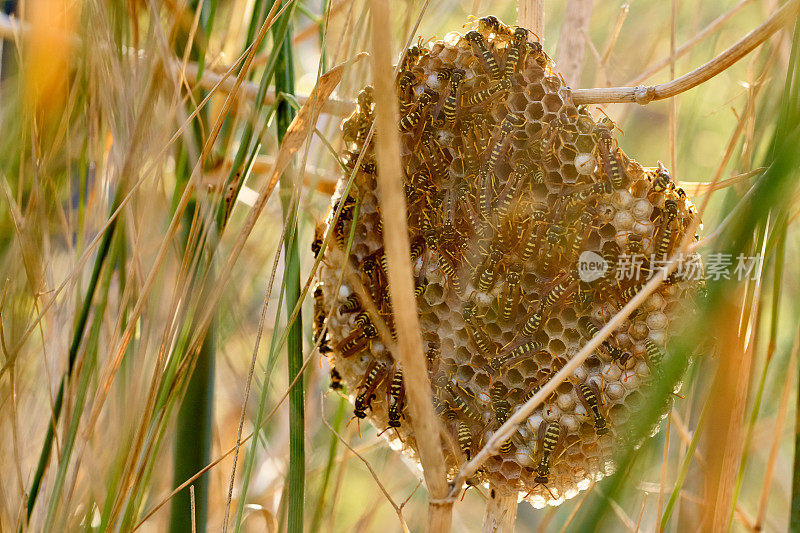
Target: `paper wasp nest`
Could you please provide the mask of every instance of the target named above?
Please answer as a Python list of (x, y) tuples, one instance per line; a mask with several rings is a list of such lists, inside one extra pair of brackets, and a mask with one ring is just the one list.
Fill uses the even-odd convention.
[[(609, 120), (594, 121), (586, 108), (578, 108), (532, 34), (487, 17), (465, 35), (453, 33), (428, 48), (410, 47), (396, 75), (410, 236), (419, 314), (436, 410), (449, 438), (441, 440), (451, 475), (485, 444), (492, 432), (593, 336), (641, 287), (660, 260), (677, 250), (693, 217), (693, 207), (663, 167), (644, 169), (618, 149)], [(698, 256), (686, 257), (682, 270), (658, 290), (540, 407), (476, 476), (475, 482), (490, 482), (497, 490), (522, 493), (534, 506), (557, 505), (609, 472), (616, 439), (624, 438), (620, 429), (643, 405), (645, 388), (657, 371), (676, 318), (691, 313), (691, 296), (701, 282), (684, 274), (687, 265), (702, 269)], [(318, 225), (313, 248), (317, 254), (326, 227), (333, 223), (331, 244), (324, 250), (315, 297), (316, 336), (327, 317), (327, 331), (320, 350), (328, 355), (334, 388), (342, 389), (354, 403), (354, 416), (368, 419), (395, 445), (414, 457), (416, 444), (406, 407), (400, 367), (392, 358), (342, 268), (349, 262), (390, 328), (392, 321), (386, 278), (373, 146), (364, 144), (373, 119), (374, 105), (370, 86), (359, 93), (357, 110), (342, 124), (345, 164), (352, 170), (359, 163), (349, 195), (344, 193), (349, 176), (342, 177), (328, 217)]]

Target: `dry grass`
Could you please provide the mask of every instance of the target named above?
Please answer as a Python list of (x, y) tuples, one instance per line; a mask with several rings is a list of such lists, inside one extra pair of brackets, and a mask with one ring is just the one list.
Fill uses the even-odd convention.
[[(415, 35), (413, 27), (426, 2), (411, 0), (385, 14), (386, 1), (330, 0), (326, 17), (317, 2), (194, 2), (79, 5), (60, 0), (21, 3), (25, 22), (0, 17), (5, 59), (0, 90), (0, 349), (0, 530), (167, 530), (176, 489), (171, 478), (177, 411), (210, 330), (215, 343), (214, 410), (208, 464), (184, 482), (187, 517), (212, 529), (285, 531), (290, 418), (285, 400), (293, 383), (285, 373), (287, 326), (301, 310), (285, 305), (283, 239), (291, 234), (275, 191), (281, 173), (292, 172), (298, 219), (302, 295), (309, 291), (316, 265), (308, 249), (316, 221), (324, 214), (340, 165), (326, 145), (340, 150), (338, 124), (360, 86), (376, 77), (382, 201), (402, 211), (393, 119), (389, 66), (405, 42), (460, 29), (468, 14), (494, 14), (512, 23), (517, 2), (439, 2), (428, 5)], [(700, 243), (683, 243), (704, 253), (761, 253), (766, 260), (751, 281), (709, 283), (711, 303), (701, 327), (689, 328), (684, 344), (704, 349), (690, 367), (669, 424), (636, 454), (620, 456), (618, 475), (553, 511), (518, 507), (516, 531), (603, 530), (787, 530), (792, 506), (793, 417), (797, 386), (797, 247), (795, 165), (780, 142), (796, 142), (796, 85), (783, 82), (796, 63), (789, 29), (800, 8), (797, 0), (772, 11), (765, 0), (731, 0), (706, 6), (638, 0), (627, 9), (615, 3), (597, 3), (578, 40), (586, 43), (582, 65), (568, 67), (571, 79), (598, 80), (597, 89), (575, 90), (576, 102), (645, 102), (605, 108), (625, 133), (620, 142), (627, 153), (646, 163), (671, 160), (685, 189), (705, 213)], [(404, 227), (387, 223), (387, 246), (403, 363), (414, 421), (421, 421), (425, 486), (418, 489), (419, 471), (380, 443), (371, 426), (347, 424), (346, 408), (327, 389), (328, 378), (310, 339), (310, 303), (303, 304), (307, 466), (305, 524), (322, 531), (422, 530), (433, 520), (432, 530), (478, 531), (487, 505), (481, 492), (446, 485), (411, 299)], [(270, 32), (292, 12), (298, 95), (280, 95), (261, 81), (277, 47)], [(541, 35), (551, 56), (574, 2), (519, 2), (519, 15)], [(461, 473), (464, 479), (597, 344), (613, 323), (503, 426)], [(272, 125), (274, 104), (284, 98), (298, 105), (298, 114), (279, 146)], [(54, 427), (52, 449), (29, 522), (26, 511), (48, 427)], [(486, 523), (511, 520), (509, 502), (494, 502)], [(655, 279), (620, 314), (629, 313), (657, 283)], [(58, 50), (58, 69), (42, 50)], [(322, 50), (319, 25), (330, 19)], [(198, 482), (204, 474), (210, 484), (205, 495)], [(682, 94), (674, 104), (656, 101)], [(320, 73), (322, 51), (329, 66)], [(372, 62), (357, 60), (369, 50)]]

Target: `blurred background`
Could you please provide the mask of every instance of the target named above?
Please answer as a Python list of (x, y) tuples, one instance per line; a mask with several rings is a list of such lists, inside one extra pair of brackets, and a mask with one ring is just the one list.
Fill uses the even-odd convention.
[[(268, 189), (285, 129), (323, 72), (369, 49), (370, 21), (367, 0), (187, 0), (118, 2), (51, 0), (1, 2), (0, 151), (0, 531), (119, 530), (159, 531), (220, 530), (225, 522), (248, 531), (286, 530), (301, 489), (305, 499), (301, 528), (311, 531), (402, 531), (395, 509), (375, 483), (378, 477), (413, 532), (425, 528), (428, 499), (416, 466), (389, 449), (368, 423), (349, 423), (351, 407), (329, 388), (327, 365), (311, 347), (312, 296), (303, 298), (301, 330), (288, 327), (297, 296), (304, 297), (315, 260), (309, 249), (316, 222), (325, 215), (340, 169), (334, 153), (342, 148), (339, 127), (361, 87), (370, 82), (369, 60), (345, 64), (342, 79), (276, 190)], [(568, 531), (583, 505), (605, 495), (606, 509), (591, 529), (610, 531), (703, 528), (711, 501), (707, 475), (717, 453), (726, 456), (716, 488), (725, 487), (732, 531), (789, 530), (794, 476), (798, 275), (796, 161), (790, 154), (796, 141), (795, 41), (791, 23), (730, 69), (669, 101), (591, 106), (593, 114), (606, 113), (620, 127), (619, 147), (645, 167), (663, 162), (698, 206), (709, 196), (700, 238), (713, 235), (700, 252), (763, 255), (763, 266), (752, 279), (725, 281), (710, 287), (712, 303), (685, 343), (706, 348), (690, 367), (672, 415), (620, 475), (622, 487), (604, 495), (603, 484), (553, 509), (518, 508), (517, 531)], [(701, 66), (754, 29), (780, 6), (771, 0), (701, 2), (639, 0), (591, 2), (545, 1), (544, 50), (558, 62), (561, 34), (580, 35), (585, 54), (577, 88), (661, 83)], [(516, 1), (437, 1), (392, 1), (393, 27), (379, 29), (398, 55), (421, 14), (413, 42), (436, 40), (489, 13), (512, 25), (516, 22)], [(472, 488), (455, 507), (453, 531), (479, 531), (486, 496)], [(284, 398), (294, 372), (303, 363), (304, 421)], [(304, 426), (304, 452), (289, 437), (291, 420)], [(585, 29), (575, 25), (568, 5), (590, 15)], [(187, 489), (170, 493), (207, 465), (213, 465)], [(329, 428), (329, 423), (358, 454), (347, 448)], [(265, 204), (258, 202), (259, 190), (272, 192)]]

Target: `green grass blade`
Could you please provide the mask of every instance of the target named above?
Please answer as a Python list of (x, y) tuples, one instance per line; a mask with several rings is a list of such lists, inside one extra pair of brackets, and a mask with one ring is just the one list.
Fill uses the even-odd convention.
[[(287, 346), (288, 378), (290, 383), (300, 375), (289, 395), (289, 437), (290, 451), (287, 487), (288, 533), (303, 533), (305, 478), (305, 431), (304, 386), (302, 373), (303, 359), (302, 336), (302, 315), (298, 313), (296, 319), (287, 325), (289, 332)], [(291, 173), (284, 173), (280, 178), (280, 195), (284, 218), (287, 222), (287, 232), (285, 243), (286, 266), (284, 274), (286, 281), (285, 285), (286, 305), (287, 310), (296, 308), (300, 297), (300, 269), (299, 248), (297, 240), (297, 206), (292, 200), (294, 181)], [(294, 67), (291, 37), (291, 30), (289, 28), (278, 52), (278, 60), (275, 71), (275, 92), (294, 95)], [(276, 114), (276, 123), (279, 143), (283, 141), (284, 136), (295, 115), (295, 111), (287, 101), (281, 101), (278, 106)]]

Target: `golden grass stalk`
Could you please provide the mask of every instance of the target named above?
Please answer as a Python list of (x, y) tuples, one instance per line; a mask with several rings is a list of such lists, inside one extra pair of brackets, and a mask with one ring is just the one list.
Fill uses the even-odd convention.
[(372, 59), (376, 114), (376, 157), (379, 169), (378, 185), (384, 229), (383, 235), (388, 265), (388, 277), (391, 302), (398, 334), (397, 359), (401, 362), (412, 422), (425, 478), (430, 495), (428, 529), (432, 532), (445, 532), (450, 530), (452, 504), (438, 502), (446, 497), (449, 490), (439, 435), (439, 422), (434, 412), (423, 350), (414, 292), (400, 151), (400, 138), (397, 130), (398, 116), (392, 61), (391, 41), (386, 39), (382, 29), (392, 27), (388, 0), (373, 0), (369, 3), (372, 26)]
[(529, 29), (538, 37), (540, 41), (544, 42), (545, 18), (545, 4), (544, 0), (518, 0), (517, 5), (517, 24)]
[(584, 60), (586, 46), (588, 39), (587, 33), (591, 20), (593, 8), (593, 0), (568, 0), (565, 9), (565, 18), (563, 22), (557, 46), (556, 66), (567, 86), (574, 87), (579, 86)]

